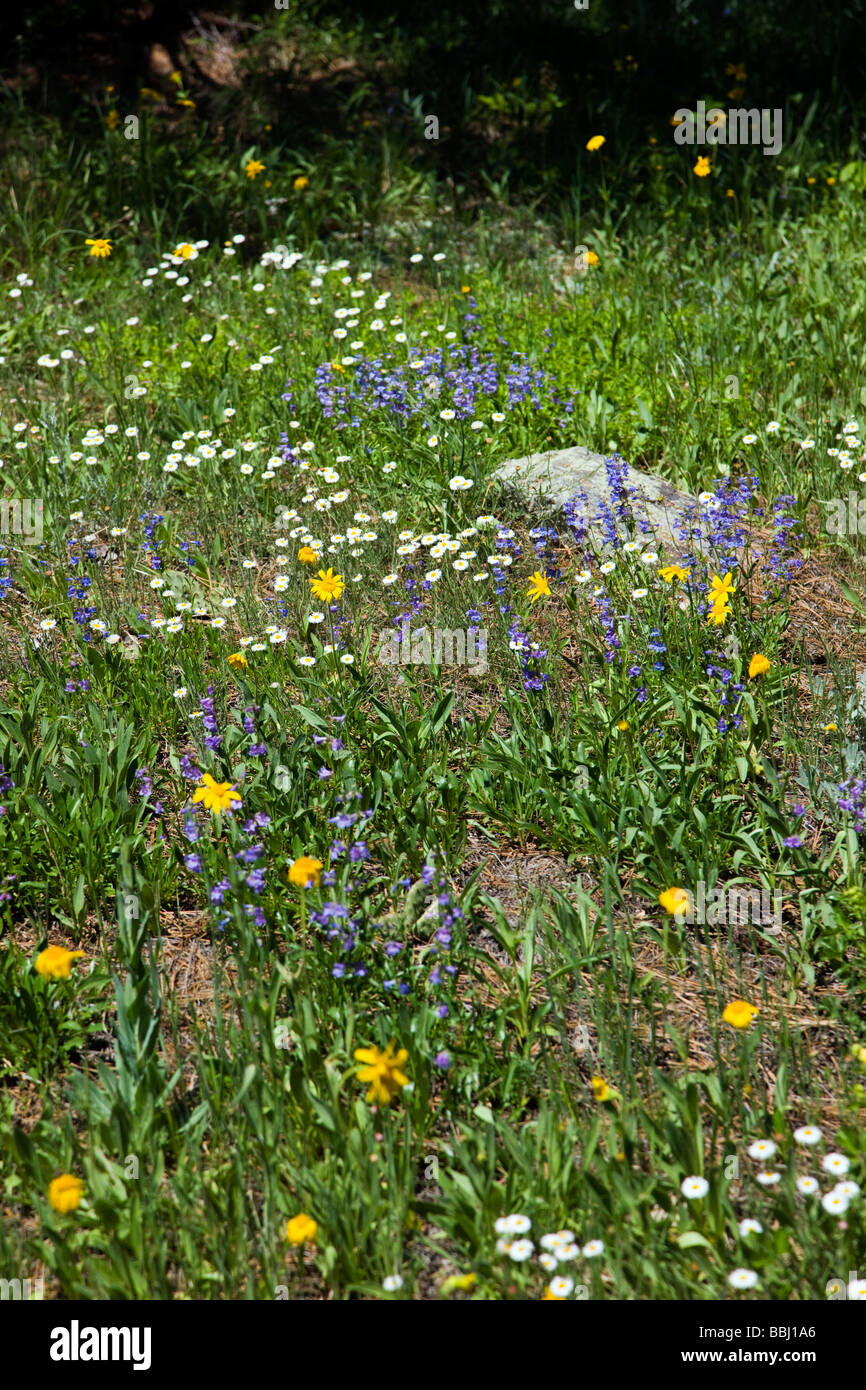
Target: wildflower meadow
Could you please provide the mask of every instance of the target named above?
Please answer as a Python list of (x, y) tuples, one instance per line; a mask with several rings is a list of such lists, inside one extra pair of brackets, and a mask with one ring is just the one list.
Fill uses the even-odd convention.
[[(636, 4), (455, 7), (304, 4), (179, 17), (139, 44), (126, 10), (57, 19), (37, 5), (4, 59), (0, 303), (0, 1295), (64, 1301), (565, 1301), (622, 1304), (694, 1304), (694, 1323), (756, 1323), (763, 1304), (796, 1333), (782, 1350), (803, 1352), (816, 1305), (866, 1299), (866, 860), (866, 378), (863, 343), (866, 166), (850, 69), (859, 6), (840, 6), (826, 48), (806, 5), (733, 6), (708, 43), (674, 5), (667, 38)], [(580, 486), (555, 510), (502, 480), (503, 463), (580, 445), (604, 459), (602, 498)], [(664, 527), (641, 491), (646, 473), (675, 489)], [(694, 44), (696, 59), (670, 76), (663, 62)]]

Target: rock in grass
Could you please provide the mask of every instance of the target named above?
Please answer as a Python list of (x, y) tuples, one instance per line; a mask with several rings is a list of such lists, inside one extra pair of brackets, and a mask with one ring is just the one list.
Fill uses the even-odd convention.
[[(506, 461), (493, 475), (504, 485), (520, 494), (539, 518), (553, 517), (562, 511), (567, 502), (583, 491), (589, 499), (585, 515), (591, 520), (602, 502), (609, 506), (611, 501), (606, 458), (583, 447), (577, 446), (568, 449), (536, 454)], [(637, 496), (632, 499), (635, 517), (645, 516), (652, 525), (657, 537), (679, 547), (673, 528), (674, 519), (696, 499), (674, 488), (666, 481), (628, 465), (625, 476), (626, 487), (637, 489)], [(600, 532), (597, 524), (591, 524), (590, 530), (597, 538)]]

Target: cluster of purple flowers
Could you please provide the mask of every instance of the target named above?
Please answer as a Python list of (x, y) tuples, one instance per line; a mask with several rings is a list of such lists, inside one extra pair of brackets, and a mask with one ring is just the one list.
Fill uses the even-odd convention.
[[(440, 1000), (433, 1006), (436, 1018), (443, 1021), (451, 1015), (454, 1003), (454, 994), (459, 968), (449, 959), (442, 959), (443, 952), (451, 949), (453, 942), (454, 930), (464, 919), (464, 914), (455, 902), (442, 872), (436, 865), (428, 864), (422, 871), (422, 878), (425, 884), (434, 889), (439, 925), (427, 955), (434, 961), (427, 978), (427, 986), (435, 992), (434, 997)], [(440, 1050), (434, 1059), (435, 1065), (444, 1070), (450, 1066), (451, 1058), (447, 1050)]]
[(188, 754), (182, 754), (179, 760), (181, 774), (185, 780), (199, 782), (202, 778), (202, 772), (200, 768), (194, 764)]
[[(0, 764), (0, 795), (14, 788), (15, 784), (11, 776), (5, 772), (2, 764)], [(0, 805), (0, 816), (7, 814), (7, 807), (4, 805)]]
[(745, 683), (734, 681), (732, 671), (726, 666), (719, 666), (710, 661), (705, 668), (708, 677), (718, 679), (721, 683), (717, 691), (719, 705), (724, 709), (729, 709), (733, 706), (729, 719), (723, 713), (717, 721), (718, 732), (724, 734), (731, 728), (739, 730), (743, 723), (743, 716), (736, 711), (740, 696), (745, 689)]
[[(501, 366), (492, 352), (464, 342), (443, 348), (427, 348), (413, 359), (421, 364), (411, 368), (393, 352), (377, 358), (358, 357), (349, 369), (353, 375), (349, 381), (334, 372), (330, 363), (322, 363), (315, 371), (316, 393), (325, 417), (333, 419), (337, 428), (360, 425), (362, 419), (380, 410), (399, 417), (404, 423), (419, 417), (427, 430), (436, 427), (431, 407), (434, 400), (438, 409), (452, 408), (458, 420), (471, 420), (477, 415), (482, 399), (495, 397), (505, 389), (504, 409), (511, 411), (524, 404), (538, 411), (550, 400), (573, 410), (574, 394), (564, 403), (557, 394), (555, 375), (533, 365), (525, 354), (513, 350), (509, 362)], [(463, 334), (468, 338), (479, 330), (472, 313)], [(295, 457), (284, 434), (284, 457)]]
[(855, 833), (861, 833), (866, 823), (866, 778), (852, 778), (847, 779), (838, 786), (839, 797), (838, 802), (839, 808), (852, 816)]
[(689, 551), (697, 545), (711, 546), (720, 567), (731, 568), (737, 566), (738, 554), (750, 538), (750, 518), (763, 516), (762, 509), (754, 507), (753, 500), (759, 481), (755, 474), (734, 480), (725, 477), (719, 480), (712, 500), (706, 503), (695, 502), (684, 508), (674, 523), (674, 532)]
[[(146, 800), (153, 794), (153, 785), (148, 768), (143, 768), (136, 771), (135, 776), (139, 783), (139, 796), (141, 800)], [(158, 799), (150, 805), (148, 809), (155, 816), (160, 816), (164, 814), (164, 808)]]
[(209, 685), (205, 696), (199, 698), (199, 706), (203, 714), (202, 724), (207, 733), (205, 740), (205, 747), (212, 752), (218, 750), (223, 741), (223, 737), (218, 731), (218, 726), (214, 709), (213, 686)]
[(141, 549), (144, 555), (149, 568), (156, 571), (162, 569), (162, 560), (159, 553), (159, 542), (154, 539), (155, 533), (163, 518), (161, 514), (146, 512), (140, 515), (139, 519), (144, 525), (144, 538), (141, 545)]
[(584, 547), (588, 536), (588, 526), (586, 515), (588, 508), (588, 497), (585, 491), (581, 490), (565, 502), (563, 510), (567, 525), (572, 534), (573, 542), (579, 547)]
[[(243, 727), (246, 734), (254, 736), (256, 732), (255, 715), (259, 712), (260, 706), (253, 704), (245, 706), (243, 717)], [(267, 744), (260, 742), (252, 742), (247, 750), (248, 757), (264, 757), (268, 755), (269, 751)]]
[(773, 538), (769, 552), (761, 566), (762, 572), (768, 573), (783, 586), (788, 586), (794, 571), (802, 566), (803, 560), (795, 555), (792, 540), (802, 540), (802, 533), (795, 529), (798, 525), (797, 519), (790, 515), (789, 510), (796, 500), (792, 495), (783, 494), (776, 499), (772, 507), (773, 519)]
[(83, 629), (79, 635), (83, 641), (88, 642), (93, 639), (93, 634), (87, 625), (97, 612), (97, 608), (86, 603), (93, 581), (88, 575), (76, 572), (82, 561), (82, 556), (73, 552), (79, 543), (74, 537), (67, 542), (69, 553), (67, 557), (68, 564), (73, 573), (66, 575), (67, 589), (67, 597), (73, 604), (73, 620)]

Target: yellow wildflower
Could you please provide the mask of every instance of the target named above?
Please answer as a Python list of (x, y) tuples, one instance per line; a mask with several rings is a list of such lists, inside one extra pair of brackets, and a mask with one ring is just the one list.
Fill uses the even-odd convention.
[(111, 245), (109, 240), (105, 238), (87, 238), (85, 244), (91, 247), (89, 255), (95, 258), (108, 258), (112, 253)]
[(751, 658), (748, 670), (748, 675), (750, 679), (766, 674), (771, 668), (771, 662), (761, 653), (754, 653)]
[(35, 963), (36, 972), (45, 978), (64, 979), (69, 979), (74, 961), (84, 956), (84, 951), (70, 951), (60, 946), (54, 945), (46, 948), (37, 957)]
[(734, 1027), (740, 1029), (747, 1028), (760, 1011), (755, 1006), (744, 1000), (734, 1000), (725, 1007), (721, 1019)]
[(470, 1273), (454, 1275), (446, 1279), (440, 1287), (440, 1293), (446, 1294), (457, 1291), (469, 1292), (473, 1288), (477, 1281), (477, 1275), (471, 1271)]
[(204, 773), (202, 782), (192, 797), (194, 803), (202, 802), (206, 809), (214, 813), (221, 813), (232, 808), (232, 802), (241, 802), (243, 798), (236, 792), (234, 784), (227, 782), (218, 783), (210, 773)]
[(299, 1213), (288, 1221), (286, 1233), (286, 1238), (291, 1244), (301, 1246), (315, 1241), (318, 1228), (317, 1222), (309, 1216), (303, 1213)]
[(530, 576), (530, 586), (527, 592), (530, 598), (530, 602), (533, 603), (540, 598), (546, 596), (551, 596), (550, 584), (548, 578), (538, 570)]
[(83, 1192), (84, 1184), (82, 1180), (70, 1174), (62, 1174), (50, 1183), (48, 1191), (49, 1202), (54, 1210), (62, 1214), (67, 1214), (75, 1210), (79, 1206)]
[(330, 567), (327, 571), (319, 570), (318, 576), (309, 581), (314, 596), (323, 602), (329, 602), (333, 599), (339, 599), (345, 587), (345, 582), (340, 574), (334, 574)]
[(723, 594), (725, 599), (736, 590), (733, 582), (731, 573), (730, 571), (725, 574), (724, 579), (714, 574), (710, 579), (710, 596), (712, 602), (716, 602)]
[(354, 1053), (355, 1059), (365, 1064), (357, 1071), (358, 1079), (369, 1086), (366, 1096), (368, 1103), (388, 1104), (401, 1088), (409, 1083), (409, 1079), (403, 1070), (409, 1054), (404, 1047), (395, 1052), (395, 1042), (390, 1042), (386, 1050), (382, 1051), (376, 1047), (356, 1049)]
[(323, 866), (321, 861), (308, 856), (301, 856), (290, 864), (288, 877), (290, 882), (304, 889), (311, 882), (318, 887), (320, 880), (320, 872)]
[(671, 887), (662, 892), (659, 896), (658, 900), (663, 909), (672, 916), (684, 916), (690, 905), (689, 893), (681, 887)]

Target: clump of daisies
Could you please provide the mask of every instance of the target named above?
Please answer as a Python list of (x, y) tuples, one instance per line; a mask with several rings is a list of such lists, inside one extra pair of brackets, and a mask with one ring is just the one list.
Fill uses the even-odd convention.
[(589, 1260), (600, 1257), (604, 1252), (604, 1242), (593, 1238), (581, 1246), (574, 1231), (565, 1229), (541, 1235), (539, 1239), (540, 1250), (536, 1255), (536, 1247), (530, 1236), (532, 1220), (523, 1214), (516, 1213), (496, 1220), (494, 1228), (497, 1235), (496, 1250), (517, 1264), (525, 1264), (534, 1259), (539, 1267), (551, 1276), (544, 1299), (588, 1299), (587, 1285), (577, 1284), (569, 1271), (579, 1259)]

